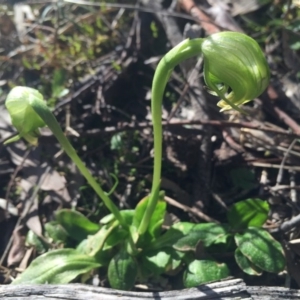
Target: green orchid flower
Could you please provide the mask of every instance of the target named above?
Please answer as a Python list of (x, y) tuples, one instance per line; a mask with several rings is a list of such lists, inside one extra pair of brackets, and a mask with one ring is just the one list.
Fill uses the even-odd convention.
[[(222, 32), (211, 35), (204, 40), (201, 47), (204, 59), (204, 80), (211, 93), (218, 96), (223, 99), (216, 104), (220, 107), (222, 111), (235, 108), (252, 100), (257, 97), (265, 90), (268, 85), (270, 77), (270, 71), (266, 60), (257, 42), (245, 34), (229, 32)], [(231, 90), (228, 94), (229, 89)]]
[(23, 138), (33, 145), (37, 145), (38, 141), (39, 132), (39, 128), (46, 126), (45, 122), (41, 118), (34, 110), (31, 104), (37, 99), (44, 101), (42, 95), (36, 90), (32, 88), (19, 86), (13, 89), (8, 95), (5, 104), (7, 109), (10, 114), (12, 123), (14, 127), (18, 130), (19, 134), (16, 136), (6, 141), (6, 144), (12, 142), (19, 140), (21, 138)]

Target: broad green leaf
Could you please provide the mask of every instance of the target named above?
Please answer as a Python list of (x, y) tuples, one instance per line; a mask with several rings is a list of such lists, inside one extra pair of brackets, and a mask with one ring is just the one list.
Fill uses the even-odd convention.
[(225, 243), (228, 235), (227, 226), (213, 223), (202, 223), (196, 225), (184, 236), (180, 238), (173, 244), (173, 248), (179, 251), (195, 251), (197, 244), (201, 241), (205, 247), (209, 247), (213, 244), (221, 243)]
[(101, 266), (100, 264), (96, 262), (94, 258), (87, 255), (81, 254), (74, 249), (60, 249), (48, 252), (36, 258), (22, 274), (14, 280), (12, 284), (63, 284), (68, 283), (74, 279), (79, 275), (90, 271)]
[[(137, 205), (135, 209), (134, 218), (133, 216), (132, 224), (130, 228), (130, 232), (133, 239), (134, 243), (137, 243), (138, 241), (139, 240), (139, 243), (141, 243), (145, 242), (140, 240), (139, 239), (140, 237), (138, 230), (141, 222), (143, 218), (147, 205), (148, 201), (148, 196), (146, 197), (144, 197)], [(147, 240), (152, 238), (146, 235), (148, 234), (144, 234), (143, 239), (144, 240), (146, 239)]]
[(145, 244), (149, 244), (150, 241), (155, 237), (159, 235), (161, 230), (161, 226), (163, 222), (166, 208), (166, 204), (163, 199), (164, 195), (164, 192), (159, 192), (157, 204), (149, 221), (149, 223), (145, 222), (144, 217), (146, 210), (148, 206), (149, 197), (148, 196), (142, 199), (135, 208), (135, 212), (131, 228), (131, 234), (135, 242), (139, 237), (139, 232), (141, 223), (148, 224), (148, 227), (146, 228), (141, 240), (139, 240), (139, 245), (141, 246)]
[(136, 231), (139, 227), (144, 215), (145, 211), (147, 207), (148, 201), (148, 197), (149, 196), (145, 197), (141, 200), (139, 202), (136, 206), (135, 211), (134, 217), (133, 218), (132, 227), (136, 229)]
[(235, 259), (238, 265), (243, 271), (244, 272), (250, 275), (254, 275), (258, 276), (262, 274), (262, 270), (255, 266), (247, 257), (243, 255), (239, 248), (238, 247), (235, 251)]
[(65, 229), (59, 223), (55, 221), (50, 221), (52, 222), (49, 222), (44, 225), (45, 229), (45, 234), (47, 238), (51, 239), (51, 242), (58, 243), (63, 243), (67, 241), (68, 237), (68, 235)]
[(212, 260), (193, 260), (187, 267), (186, 271), (184, 272), (183, 279), (184, 286), (188, 288), (197, 286), (204, 283), (220, 280), (229, 276), (230, 272), (226, 264), (224, 263), (218, 263)]
[(111, 213), (112, 214), (109, 214), (103, 217), (99, 222), (100, 224), (105, 225), (111, 222), (116, 220), (115, 216)]
[(238, 247), (242, 254), (248, 258), (254, 265), (265, 271), (273, 273), (277, 273), (281, 271), (285, 268), (285, 258), (283, 254), (283, 249), (279, 242), (274, 239), (268, 232), (263, 229), (255, 227), (251, 227), (253, 228), (246, 229), (243, 234), (235, 234), (235, 240)]
[(106, 249), (110, 249), (123, 242), (128, 238), (129, 233), (130, 232), (126, 230), (119, 227), (116, 227), (108, 237), (105, 242), (104, 247), (103, 249), (106, 250)]
[[(110, 249), (106, 250), (103, 250), (99, 251), (93, 256), (96, 262), (100, 264), (102, 266), (107, 266), (113, 255)], [(89, 240), (85, 239), (76, 247), (76, 251), (79, 253), (86, 255), (89, 255), (90, 251), (90, 250), (88, 247), (88, 241)]]
[(167, 232), (162, 235), (156, 239), (150, 244), (148, 245), (148, 249), (159, 249), (167, 247), (171, 247), (181, 238), (182, 238), (189, 232), (194, 228), (195, 224), (187, 222), (180, 222), (171, 226), (167, 231)]
[(108, 238), (112, 233), (117, 226), (118, 226), (118, 222), (116, 220), (113, 224), (105, 225), (95, 234), (88, 237), (86, 246), (86, 250), (85, 253), (90, 254), (88, 255), (94, 256), (103, 249), (105, 243)]
[(67, 232), (70, 237), (77, 241), (81, 241), (87, 237), (89, 235), (94, 234), (100, 229), (100, 225), (97, 224), (92, 222), (82, 214), (79, 212), (68, 209), (62, 209), (58, 211), (55, 214), (57, 222), (63, 226), (63, 227)]
[[(157, 184), (154, 189), (155, 190), (152, 190), (151, 194), (146, 197), (140, 201), (135, 210), (136, 212), (133, 221), (132, 226), (132, 230), (133, 236), (143, 236), (144, 240), (148, 240), (147, 243), (151, 241), (151, 235), (149, 229), (151, 222), (152, 217), (155, 215), (155, 210), (157, 207), (157, 202), (164, 197), (164, 192), (159, 190), (159, 184)], [(145, 238), (145, 234), (146, 232), (149, 236)], [(156, 223), (156, 220), (153, 221)], [(153, 228), (153, 223), (152, 226)]]
[(155, 238), (159, 236), (161, 232), (161, 227), (164, 221), (165, 214), (166, 210), (166, 201), (165, 203), (164, 199), (159, 199), (157, 203), (156, 207), (150, 221), (148, 230), (151, 236)]
[(146, 253), (143, 255), (142, 260), (142, 266), (146, 268), (154, 275), (159, 275), (165, 272), (167, 267), (170, 262), (171, 256), (170, 251), (167, 250), (169, 249), (164, 249), (160, 250), (152, 251)]
[(79, 253), (88, 255), (89, 251), (89, 250), (87, 246), (88, 239), (86, 239), (82, 240), (78, 245), (77, 244), (76, 251)]
[[(122, 217), (126, 223), (126, 224), (131, 225), (132, 223), (133, 218), (135, 211), (136, 210), (121, 210), (120, 213)], [(113, 214), (109, 214), (107, 215), (101, 219), (99, 223), (104, 225), (116, 220), (114, 215)]]
[(166, 268), (166, 273), (170, 274), (174, 274), (174, 272), (178, 272), (178, 270), (186, 254), (183, 252), (177, 251), (171, 248), (168, 249), (168, 250), (170, 254), (171, 255), (170, 260)]
[(260, 227), (264, 224), (267, 219), (269, 210), (269, 206), (267, 202), (260, 199), (255, 198), (251, 198), (246, 200), (235, 203), (230, 209), (227, 214), (228, 221), (230, 225), (234, 228), (239, 228), (256, 227)]
[(103, 251), (108, 250), (121, 243), (125, 243), (123, 242), (128, 238), (129, 232), (120, 227), (119, 226), (117, 221), (113, 222), (115, 223), (104, 225), (96, 234), (88, 236), (85, 246), (85, 250), (80, 250), (84, 253), (94, 256), (98, 254), (99, 252), (103, 250)]
[(108, 267), (108, 279), (111, 287), (116, 289), (125, 290), (130, 290), (134, 285), (136, 278), (138, 270), (137, 264), (134, 258), (130, 255), (129, 255), (125, 249), (121, 249), (111, 260)]
[(34, 247), (36, 249), (37, 253), (43, 253), (47, 251), (49, 247), (48, 246), (46, 242), (45, 242), (39, 237), (31, 230), (29, 230), (26, 237), (25, 245), (28, 246)]

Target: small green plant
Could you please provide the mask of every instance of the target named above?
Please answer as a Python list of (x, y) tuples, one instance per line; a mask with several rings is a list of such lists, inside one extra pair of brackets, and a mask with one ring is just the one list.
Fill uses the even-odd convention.
[[(154, 166), (152, 187), (150, 194), (140, 201), (134, 210), (119, 210), (107, 194), (91, 175), (62, 131), (58, 123), (38, 91), (27, 87), (14, 87), (6, 99), (6, 106), (11, 115), (12, 123), (20, 134), (7, 142), (23, 138), (33, 145), (37, 144), (39, 128), (47, 125), (51, 130), (65, 151), (73, 161), (111, 213), (105, 217), (97, 224), (90, 221), (81, 213), (65, 209), (56, 212), (56, 221), (45, 224), (46, 237), (54, 244), (63, 245), (65, 248), (47, 252), (36, 258), (32, 263), (13, 283), (68, 283), (79, 275), (101, 267), (107, 267), (108, 279), (111, 287), (119, 289), (131, 289), (137, 280), (144, 281), (151, 276), (156, 278), (165, 273), (173, 274), (185, 268), (182, 282), (188, 287), (202, 283), (227, 277), (230, 273), (228, 266), (216, 255), (226, 249), (231, 252), (234, 247), (236, 262), (243, 271), (249, 274), (258, 275), (263, 271), (279, 273), (285, 266), (283, 252), (279, 243), (273, 239), (269, 233), (261, 228), (267, 217), (268, 207), (266, 203), (258, 199), (249, 199), (233, 206), (228, 214), (228, 224), (220, 224), (210, 223), (196, 224), (185, 222), (176, 223), (164, 232), (162, 226), (166, 211), (166, 204), (163, 193), (160, 188), (162, 157), (162, 128), (161, 109), (165, 88), (172, 71), (179, 63), (191, 57), (202, 54), (204, 58), (204, 78), (209, 91), (222, 99), (218, 104), (222, 110), (233, 108), (243, 113), (240, 106), (261, 94), (269, 83), (269, 68), (261, 50), (253, 39), (241, 33), (221, 32), (202, 39), (185, 40), (167, 53), (160, 62), (154, 75), (152, 91), (152, 114), (154, 133)], [(196, 249), (201, 243), (203, 250), (201, 257), (195, 255)], [(40, 252), (47, 251), (47, 244), (39, 243)], [(75, 249), (69, 247), (71, 241), (77, 245)], [(31, 244), (37, 239), (30, 238)]]

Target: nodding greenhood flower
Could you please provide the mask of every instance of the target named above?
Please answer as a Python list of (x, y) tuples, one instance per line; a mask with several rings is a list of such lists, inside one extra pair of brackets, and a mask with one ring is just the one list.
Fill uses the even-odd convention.
[(265, 90), (268, 85), (270, 77), (270, 71), (266, 60), (257, 42), (250, 37), (244, 34), (235, 32), (221, 32), (209, 36), (204, 40), (201, 48), (204, 58), (204, 80), (211, 93), (218, 96), (223, 99), (216, 104), (220, 107), (222, 111), (234, 108), (240, 111), (239, 106), (248, 102), (259, 96)]
[(16, 137), (15, 137), (5, 142), (7, 143), (19, 140), (21, 138), (26, 139), (29, 143), (33, 145), (37, 145), (39, 133), (39, 128), (46, 126), (44, 122), (34, 110), (30, 104), (37, 98), (43, 101), (43, 97), (37, 90), (27, 87), (19, 86), (12, 89), (8, 95), (5, 104), (8, 111), (11, 117), (12, 124), (13, 124), (19, 133)]

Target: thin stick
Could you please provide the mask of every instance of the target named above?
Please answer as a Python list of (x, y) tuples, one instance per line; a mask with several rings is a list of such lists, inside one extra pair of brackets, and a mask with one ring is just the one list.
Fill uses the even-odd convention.
[[(28, 204), (26, 204), (21, 216), (18, 219), (15, 225), (14, 230), (19, 226), (28, 213), (39, 191), (42, 184), (46, 177), (47, 176), (41, 176), (37, 185), (27, 203)], [(0, 265), (1, 267), (9, 251), (13, 241), (13, 236), (12, 234), (7, 244), (4, 252), (0, 260)], [(51, 168), (52, 167), (48, 166), (45, 171), (44, 174), (45, 175), (49, 173)]]
[(294, 139), (290, 145), (287, 150), (284, 154), (284, 156), (280, 165), (280, 167), (277, 177), (276, 181), (276, 185), (279, 185), (282, 180), (283, 174), (283, 168), (289, 155), (290, 155), (290, 153), (294, 146), (297, 141), (297, 139)]
[(191, 213), (199, 218), (208, 222), (213, 222), (219, 224), (220, 222), (210, 217), (199, 210), (195, 208), (192, 208), (180, 203), (173, 199), (167, 196), (165, 196), (164, 199), (167, 203), (184, 211), (187, 212)]
[[(162, 126), (167, 127), (172, 127), (190, 125), (206, 125), (218, 127), (223, 128), (229, 127), (238, 128), (247, 128), (267, 132), (283, 135), (296, 138), (300, 138), (300, 133), (295, 133), (275, 128), (266, 127), (259, 124), (253, 124), (250, 122), (237, 122), (218, 120), (200, 120), (174, 121), (174, 120), (169, 122), (165, 121), (162, 122)], [(99, 135), (105, 133), (114, 133), (129, 130), (137, 130), (145, 128), (150, 128), (153, 126), (152, 122), (141, 122), (137, 124), (133, 123), (123, 122), (124, 123), (119, 123), (118, 127), (112, 126), (114, 127), (107, 127), (104, 129), (96, 129), (88, 130), (84, 132), (80, 132), (80, 135), (84, 136), (85, 135)]]
[(300, 167), (296, 166), (284, 166), (282, 167), (281, 165), (268, 163), (256, 162), (247, 162), (247, 165), (259, 167), (270, 168), (278, 169), (282, 168), (286, 170), (290, 170), (299, 171), (300, 173)]
[(9, 201), (10, 201), (9, 198), (10, 192), (15, 179), (18, 173), (23, 167), (26, 160), (31, 150), (31, 148), (30, 148), (28, 149), (27, 149), (23, 157), (21, 162), (16, 168), (10, 179), (9, 183), (8, 183), (6, 192), (5, 196), (6, 202), (6, 210), (8, 209)]

